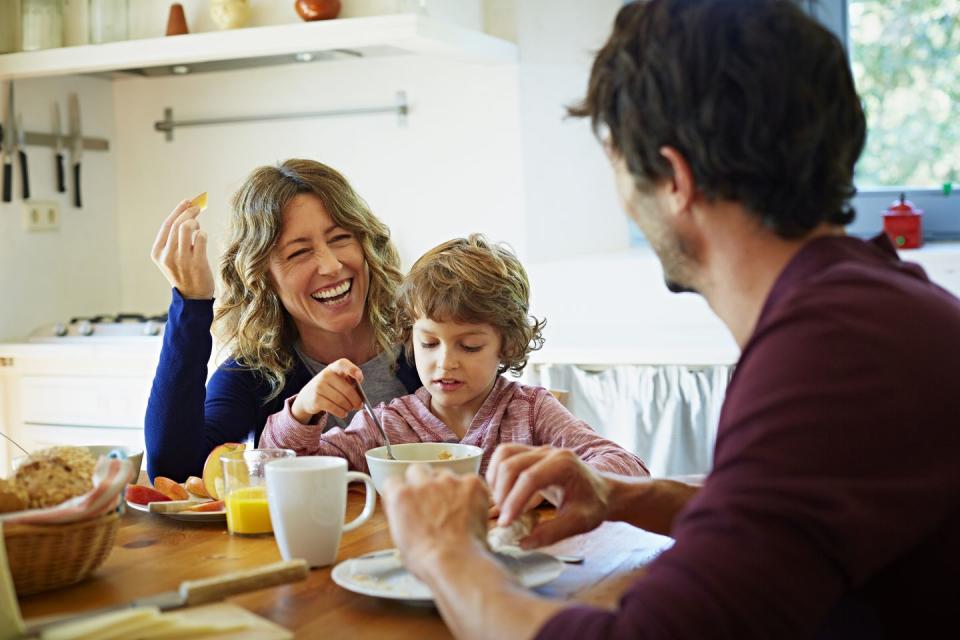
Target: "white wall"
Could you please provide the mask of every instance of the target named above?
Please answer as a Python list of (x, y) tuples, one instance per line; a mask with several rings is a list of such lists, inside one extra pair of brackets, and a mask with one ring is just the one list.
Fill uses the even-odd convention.
[[(533, 285), (533, 313), (549, 319), (544, 357), (588, 361), (729, 361), (736, 352), (728, 335), (699, 297), (670, 295), (662, 286), (659, 265), (647, 251), (626, 251), (627, 233), (606, 162), (585, 121), (563, 120), (563, 107), (584, 95), (592, 53), (607, 36), (620, 0), (596, 0), (588, 9), (573, 0), (486, 0), (482, 21), (488, 31), (519, 41), (521, 65), (467, 65), (417, 57), (318, 63), (162, 79), (60, 78), (17, 82), (17, 95), (28, 129), (48, 130), (51, 100), (60, 99), (66, 121), (66, 96), (71, 90), (80, 92), (86, 135), (110, 138), (112, 151), (84, 156), (85, 209), (73, 210), (68, 196), (54, 194), (51, 151), (29, 148), (33, 188), (37, 196), (61, 202), (62, 226), (58, 233), (28, 234), (21, 229), (21, 202), (0, 207), (0, 340), (20, 337), (35, 327), (75, 315), (122, 311), (160, 312), (167, 307), (170, 291), (147, 255), (159, 222), (179, 199), (209, 190), (212, 204), (202, 219), (212, 236), (211, 259), (219, 256), (229, 198), (253, 167), (295, 156), (315, 157), (342, 170), (393, 231), (406, 265), (428, 248), (451, 237), (477, 230), (514, 245), (527, 265)], [(152, 128), (168, 105), (181, 118), (331, 109), (391, 102), (399, 89), (407, 91), (413, 108), (406, 128), (398, 127), (394, 116), (349, 117), (178, 130), (171, 144)], [(960, 292), (956, 254), (934, 257), (930, 275)], [(186, 5), (193, 30), (208, 27), (204, 0), (192, 0)], [(163, 15), (154, 0), (140, 0), (135, 6)], [(253, 0), (256, 10), (280, 7)]]
[[(122, 80), (114, 84), (122, 163), (117, 201), (121, 212), (150, 206), (151, 211), (119, 217), (124, 268), (122, 301), (130, 308), (153, 310), (166, 301), (166, 287), (144, 256), (161, 217), (179, 198), (210, 189), (213, 205), (205, 216), (214, 230), (214, 253), (218, 253), (229, 195), (253, 166), (300, 154), (321, 159), (343, 170), (394, 232), (407, 265), (428, 247), (453, 235), (478, 230), (511, 243), (530, 264), (624, 249), (628, 245), (626, 221), (619, 207), (607, 164), (586, 122), (565, 118), (564, 107), (584, 96), (593, 54), (604, 42), (621, 1), (608, 0), (592, 3), (588, 11), (572, 0), (490, 0), (484, 4), (484, 28), (520, 44), (520, 68), (450, 65), (420, 58), (314, 64), (310, 66), (202, 75), (192, 78)], [(169, 105), (178, 117), (205, 117), (231, 114), (322, 109), (389, 102), (396, 89), (406, 89), (414, 105), (408, 129), (398, 129), (389, 116), (233, 126), (178, 132), (172, 144), (147, 130)], [(207, 29), (205, 12), (187, 3), (188, 20)], [(232, 137), (230, 153), (223, 153), (219, 142), (225, 133)]]
[[(159, 223), (178, 200), (209, 190), (211, 206), (201, 220), (211, 231), (213, 260), (221, 252), (230, 196), (254, 167), (293, 157), (316, 158), (342, 171), (392, 230), (406, 265), (432, 246), (451, 237), (481, 230), (522, 250), (526, 243), (523, 212), (516, 69), (514, 65), (465, 65), (424, 58), (405, 57), (331, 62), (158, 79), (126, 79), (114, 81), (114, 106), (117, 117), (117, 181), (118, 233), (122, 265), (122, 301), (125, 308), (154, 311), (166, 308), (169, 288), (147, 256)], [(178, 119), (335, 109), (393, 103), (396, 90), (406, 90), (412, 108), (405, 128), (391, 115), (359, 116), (229, 125), (177, 130), (173, 143), (152, 128), (168, 105)]]
[(603, 45), (611, 30), (616, 13), (623, 4), (622, 0), (594, 0), (587, 9), (582, 2), (549, 0), (525, 0), (517, 3), (518, 37), (521, 57), (520, 74), (521, 92), (520, 99), (529, 255), (533, 261), (554, 260), (573, 255), (595, 254), (626, 248), (628, 244), (627, 222), (618, 204), (607, 162), (586, 121), (566, 118), (565, 107), (584, 98), (594, 53)]
[[(27, 233), (22, 226), (23, 202), (20, 190), (20, 172), (18, 164), (14, 163), (14, 201), (8, 204), (0, 203), (0, 340), (20, 338), (41, 325), (67, 320), (72, 316), (120, 311), (120, 286), (113, 190), (115, 152), (88, 152), (83, 156), (82, 173), (83, 209), (74, 209), (72, 177), (68, 171), (68, 194), (56, 193), (53, 149), (33, 146), (27, 148), (32, 199), (57, 202), (60, 206), (61, 226), (57, 232)], [(16, 110), (22, 114), (25, 131), (51, 132), (53, 101), (60, 101), (61, 125), (67, 132), (67, 97), (72, 91), (79, 94), (84, 136), (113, 139), (113, 107), (108, 83), (102, 79), (72, 77), (21, 81), (15, 83)], [(4, 104), (7, 96), (7, 83), (0, 83)]]
[[(64, 230), (47, 238), (61, 253), (36, 261), (32, 274), (17, 285), (24, 293), (49, 280), (63, 284), (52, 297), (29, 296), (15, 329), (0, 333), (8, 337), (79, 312), (137, 311), (160, 312), (168, 305), (169, 289), (147, 255), (160, 221), (178, 200), (208, 190), (212, 202), (202, 221), (212, 235), (211, 261), (220, 255), (230, 196), (253, 167), (295, 156), (314, 157), (341, 169), (391, 228), (407, 265), (428, 248), (453, 236), (478, 231), (511, 243), (526, 261), (534, 284), (534, 313), (548, 316), (547, 347), (555, 353), (583, 348), (592, 335), (625, 353), (661, 340), (658, 331), (669, 331), (673, 312), (695, 324), (714, 321), (701, 302), (669, 297), (659, 285), (659, 268), (652, 259), (604, 258), (627, 245), (626, 221), (618, 206), (607, 164), (586, 122), (564, 119), (564, 106), (583, 97), (593, 53), (604, 42), (620, 1), (593, 2), (588, 10), (574, 0), (487, 0), (482, 17), (485, 30), (519, 42), (521, 65), (465, 65), (412, 57), (320, 63), (159, 79), (128, 78), (112, 81), (64, 79), (43, 81), (63, 94), (67, 83), (90, 83), (100, 101), (113, 100), (97, 110), (102, 123), (91, 122), (88, 128), (106, 136), (116, 114), (113, 145), (105, 171), (97, 170), (102, 221), (83, 230), (96, 230), (95, 242), (76, 248), (66, 215)], [(326, 109), (386, 103), (402, 88), (413, 105), (407, 126), (401, 129), (393, 116), (331, 118), (178, 130), (170, 144), (152, 128), (168, 105), (179, 119)], [(152, 2), (138, 2), (131, 35), (156, 35), (166, 11)], [(82, 253), (110, 266), (74, 285), (79, 275), (61, 255)], [(186, 2), (188, 20), (195, 31), (212, 28), (203, 1)], [(276, 7), (254, 2), (255, 18), (260, 24), (287, 20)], [(657, 324), (655, 333), (620, 331), (639, 316)], [(637, 272), (634, 288), (619, 280), (624, 270)], [(591, 304), (571, 304), (576, 292), (586, 292)], [(2, 292), (15, 291), (7, 268)], [(345, 5), (345, 14), (364, 10), (356, 1)], [(3, 253), (32, 251), (3, 243)], [(603, 273), (599, 290), (591, 273)], [(23, 259), (0, 257), (13, 265)]]
[(670, 293), (665, 286), (659, 262), (650, 248), (636, 248), (602, 255), (573, 257), (561, 260), (540, 262), (529, 265), (532, 293), (531, 310), (534, 315), (547, 320), (544, 348), (531, 359), (539, 362), (585, 364), (678, 364), (701, 365), (735, 363), (739, 351), (730, 333), (699, 295)]

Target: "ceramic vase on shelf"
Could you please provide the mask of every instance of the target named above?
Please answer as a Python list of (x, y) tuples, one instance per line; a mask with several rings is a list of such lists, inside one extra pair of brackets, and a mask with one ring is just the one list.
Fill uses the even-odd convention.
[(165, 35), (170, 36), (187, 34), (189, 32), (183, 7), (180, 3), (173, 3), (170, 7)]
[(210, 0), (210, 16), (220, 29), (230, 29), (243, 27), (248, 23), (250, 12), (249, 0)]
[(341, 9), (341, 4), (340, 0), (296, 0), (294, 6), (297, 13), (304, 21), (311, 21), (331, 19), (336, 18)]

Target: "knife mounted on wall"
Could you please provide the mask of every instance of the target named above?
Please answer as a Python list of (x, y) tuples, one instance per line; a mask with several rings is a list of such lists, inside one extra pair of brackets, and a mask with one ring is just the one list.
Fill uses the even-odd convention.
[(3, 130), (2, 149), (3, 175), (3, 187), (2, 202), (12, 202), (12, 166), (13, 150), (16, 144), (14, 132), (13, 111), (13, 82), (11, 79), (8, 83), (8, 97), (6, 105)]
[(78, 208), (82, 208), (81, 185), (81, 163), (83, 152), (83, 142), (79, 101), (77, 93), (72, 93), (69, 97), (69, 101), (68, 105), (70, 125), (71, 147), (71, 163), (73, 168), (74, 186), (74, 206)]
[(57, 193), (66, 193), (65, 169), (64, 164), (63, 141), (61, 122), (61, 115), (59, 102), (54, 102), (53, 107), (54, 132), (55, 138), (54, 154), (57, 184)]

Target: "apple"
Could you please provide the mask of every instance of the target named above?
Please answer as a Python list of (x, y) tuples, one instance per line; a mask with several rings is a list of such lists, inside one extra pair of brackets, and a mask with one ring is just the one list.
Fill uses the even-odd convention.
[(153, 483), (156, 490), (162, 493), (172, 500), (185, 500), (190, 499), (186, 489), (178, 483), (169, 478), (161, 476), (156, 476)]
[(185, 511), (192, 512), (211, 512), (222, 511), (224, 508), (224, 501), (222, 500), (213, 501), (200, 503), (195, 506), (185, 509)]
[(126, 500), (136, 504), (146, 505), (152, 502), (159, 502), (172, 501), (169, 497), (153, 488), (141, 485), (128, 485), (125, 494)]
[(223, 481), (223, 469), (220, 457), (223, 455), (231, 452), (245, 449), (245, 444), (241, 443), (225, 443), (213, 448), (208, 456), (204, 464), (202, 476), (203, 483), (208, 495), (215, 500), (222, 499), (221, 492)]
[(188, 492), (200, 497), (208, 498), (210, 497), (204, 485), (202, 478), (195, 476), (189, 476), (185, 483), (185, 487)]

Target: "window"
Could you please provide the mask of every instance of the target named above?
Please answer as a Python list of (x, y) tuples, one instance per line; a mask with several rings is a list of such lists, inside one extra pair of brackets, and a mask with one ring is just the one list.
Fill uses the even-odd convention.
[(960, 73), (960, 0), (848, 0), (849, 12), (848, 46), (855, 80), (869, 118), (870, 133), (864, 155), (857, 168), (858, 185), (863, 188), (909, 185), (935, 187), (958, 181), (960, 162)]
[(853, 203), (859, 215), (849, 231), (858, 235), (870, 235), (882, 228), (882, 211), (902, 192), (925, 212), (924, 231), (928, 239), (960, 239), (960, 194), (952, 191), (960, 180), (960, 47), (960, 0), (803, 0), (803, 6), (841, 37), (850, 54), (852, 71), (869, 120), (867, 144), (855, 171), (858, 194)]

